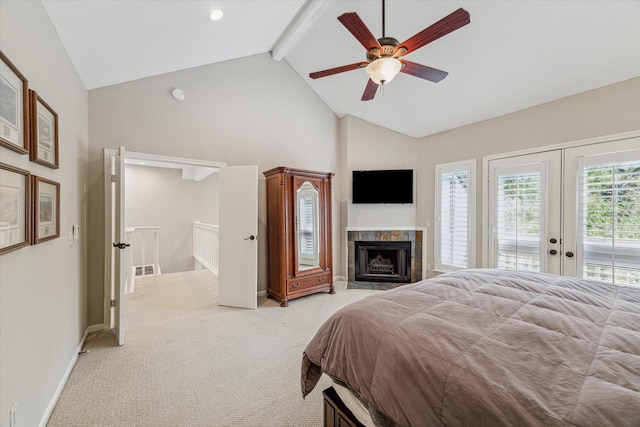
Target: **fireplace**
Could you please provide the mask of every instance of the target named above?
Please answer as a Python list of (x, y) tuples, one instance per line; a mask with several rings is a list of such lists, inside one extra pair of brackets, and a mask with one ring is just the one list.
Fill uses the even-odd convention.
[(411, 241), (355, 241), (355, 281), (370, 281), (404, 283), (411, 283)]
[[(424, 249), (426, 228), (420, 227), (347, 227), (347, 280), (349, 289), (390, 289), (408, 283), (412, 283), (422, 280), (427, 271), (423, 271), (425, 253)], [(409, 276), (409, 280), (395, 283), (387, 279), (395, 279), (391, 276), (383, 277), (385, 281), (357, 278), (355, 274), (357, 265), (356, 258), (358, 251), (355, 247), (355, 242), (366, 242), (386, 245), (386, 243), (401, 242), (410, 244), (409, 269), (404, 275)], [(366, 271), (360, 264), (358, 271)], [(398, 269), (394, 267), (394, 274), (399, 273)]]

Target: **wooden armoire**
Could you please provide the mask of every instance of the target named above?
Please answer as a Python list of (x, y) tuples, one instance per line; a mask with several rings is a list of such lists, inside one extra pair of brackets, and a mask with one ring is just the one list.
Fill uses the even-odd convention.
[(333, 173), (321, 172), (283, 167), (278, 167), (265, 172), (267, 191), (268, 272), (268, 295), (279, 300), (282, 307), (287, 307), (289, 300), (319, 292), (328, 291), (334, 293), (332, 261), (332, 181)]

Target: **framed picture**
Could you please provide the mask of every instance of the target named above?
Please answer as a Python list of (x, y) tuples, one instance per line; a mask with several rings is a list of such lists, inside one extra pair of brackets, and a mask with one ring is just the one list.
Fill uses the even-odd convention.
[(30, 89), (31, 102), (30, 106), (31, 116), (31, 144), (30, 159), (35, 162), (55, 169), (59, 168), (58, 137), (58, 117), (54, 110), (34, 91)]
[(30, 143), (29, 108), (30, 106), (28, 88), (28, 83), (26, 79), (3, 53), (0, 50), (0, 145), (20, 153), (25, 154), (29, 153)]
[(31, 241), (30, 216), (30, 175), (28, 171), (16, 168), (12, 166), (0, 163), (0, 254), (2, 254), (29, 245)]
[(33, 243), (36, 244), (49, 240), (60, 237), (60, 220), (59, 216), (60, 202), (60, 184), (50, 180), (36, 176), (32, 176), (32, 198), (33, 220)]

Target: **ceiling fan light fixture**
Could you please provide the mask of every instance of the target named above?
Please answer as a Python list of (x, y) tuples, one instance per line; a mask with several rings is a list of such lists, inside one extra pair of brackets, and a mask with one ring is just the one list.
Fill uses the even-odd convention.
[(378, 85), (382, 84), (386, 84), (393, 80), (394, 77), (400, 72), (402, 65), (398, 59), (391, 57), (383, 57), (370, 62), (367, 66), (365, 71), (369, 78)]

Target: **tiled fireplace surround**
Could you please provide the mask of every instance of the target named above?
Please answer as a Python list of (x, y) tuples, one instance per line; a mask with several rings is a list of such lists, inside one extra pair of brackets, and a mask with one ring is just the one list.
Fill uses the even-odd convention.
[(423, 276), (423, 247), (425, 234), (425, 230), (421, 229), (407, 229), (401, 228), (395, 229), (379, 228), (371, 227), (366, 229), (356, 228), (347, 228), (347, 240), (348, 282), (351, 283), (355, 282), (355, 241), (411, 241), (411, 260), (410, 264), (411, 270), (410, 275), (411, 283), (422, 280)]

